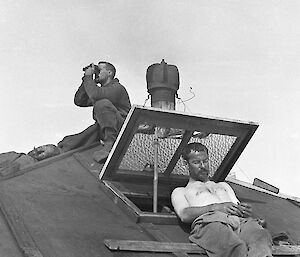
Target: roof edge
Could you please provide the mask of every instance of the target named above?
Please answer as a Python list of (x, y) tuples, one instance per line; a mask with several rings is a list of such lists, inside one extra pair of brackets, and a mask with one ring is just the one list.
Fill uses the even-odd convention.
[(274, 196), (285, 199), (289, 200), (293, 200), (299, 202), (300, 204), (300, 198), (296, 197), (297, 196), (292, 196), (281, 193), (279, 193), (277, 194), (267, 190), (261, 188), (247, 182), (243, 181), (233, 178), (226, 178), (225, 181), (228, 181), (242, 186), (250, 189), (254, 189), (254, 190), (269, 194), (273, 196)]
[(134, 104), (133, 103), (132, 108), (136, 108), (150, 110), (164, 112), (179, 114), (189, 116), (200, 116), (203, 118), (210, 119), (219, 120), (227, 122), (233, 122), (243, 124), (253, 125), (258, 127), (259, 125), (259, 123), (254, 121), (247, 121), (233, 118), (229, 118), (214, 116), (204, 114), (195, 112), (187, 112), (176, 110), (163, 109), (161, 108), (144, 106), (136, 104)]

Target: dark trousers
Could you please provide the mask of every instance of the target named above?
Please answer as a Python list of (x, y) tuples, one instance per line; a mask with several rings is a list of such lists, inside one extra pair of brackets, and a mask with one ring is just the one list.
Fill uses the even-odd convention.
[(58, 143), (58, 147), (64, 152), (83, 146), (86, 146), (99, 141), (102, 140), (105, 142), (114, 142), (117, 136), (124, 121), (124, 119), (114, 105), (107, 99), (103, 99), (96, 102), (93, 107), (93, 118), (96, 122), (83, 131), (77, 134), (71, 135), (65, 137)]
[(96, 122), (99, 126), (100, 132), (99, 130), (99, 135), (101, 139), (105, 142), (110, 141), (110, 142), (114, 142), (119, 132), (124, 121), (124, 120), (117, 109), (116, 108), (110, 101), (106, 99), (103, 99), (98, 101), (94, 104), (93, 113), (93, 117)]

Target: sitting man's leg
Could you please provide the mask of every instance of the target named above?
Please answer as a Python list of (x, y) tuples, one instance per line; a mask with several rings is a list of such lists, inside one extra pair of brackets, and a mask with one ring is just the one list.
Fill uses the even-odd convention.
[(206, 223), (208, 224), (196, 225), (193, 229), (189, 238), (191, 242), (195, 243), (205, 250), (206, 250), (208, 257), (247, 257), (247, 250), (245, 242), (239, 238), (239, 237), (232, 229), (229, 225), (219, 222)]
[(241, 227), (240, 238), (245, 241), (246, 244), (248, 248), (248, 255), (246, 256), (253, 257), (268, 257), (272, 256), (272, 240), (271, 236), (268, 231), (261, 226), (256, 220), (250, 219), (248, 221), (244, 222), (241, 223)]
[(60, 148), (61, 152), (66, 152), (74, 149), (80, 147), (89, 145), (93, 143), (98, 142), (100, 141), (99, 132), (99, 125), (96, 123), (79, 133), (72, 135), (65, 136), (57, 145)]
[(99, 123), (100, 129), (101, 138), (103, 138), (104, 143), (104, 147), (100, 150), (94, 153), (93, 158), (98, 162), (104, 162), (109, 154), (110, 151), (116, 139), (124, 120), (114, 105), (107, 99), (103, 99), (98, 101), (94, 104), (93, 115), (94, 119)]

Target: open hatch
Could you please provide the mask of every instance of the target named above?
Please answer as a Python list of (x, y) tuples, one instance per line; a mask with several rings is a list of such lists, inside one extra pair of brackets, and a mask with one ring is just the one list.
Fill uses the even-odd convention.
[(149, 107), (133, 106), (126, 119), (110, 154), (100, 173), (99, 177), (103, 182), (104, 187), (115, 203), (120, 205), (124, 210), (138, 222), (151, 222), (155, 224), (173, 224), (178, 222), (176, 216), (172, 211), (170, 196), (175, 187), (184, 186), (187, 182), (189, 176), (180, 156), (182, 148), (189, 142), (201, 142), (209, 149), (209, 158), (210, 176), (215, 182), (223, 181), (244, 149), (258, 127), (258, 123), (216, 118)]

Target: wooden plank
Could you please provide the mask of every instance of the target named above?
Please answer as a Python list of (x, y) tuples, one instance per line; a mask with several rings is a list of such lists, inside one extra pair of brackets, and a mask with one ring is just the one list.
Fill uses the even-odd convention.
[(275, 255), (295, 255), (300, 254), (300, 245), (284, 245), (280, 246), (273, 246), (272, 249), (272, 254)]
[(168, 242), (146, 241), (124, 240), (118, 240), (106, 239), (105, 241), (104, 239), (104, 244), (111, 250), (127, 250), (131, 251), (154, 252), (162, 252), (169, 253), (183, 251), (181, 252), (196, 253), (203, 253), (203, 250), (195, 244), (179, 243)]
[[(153, 179), (153, 174), (149, 172), (145, 171), (131, 171), (122, 169), (118, 169), (116, 174), (109, 179), (111, 180), (125, 182), (135, 182), (148, 183), (152, 181)], [(180, 184), (184, 185), (188, 182), (188, 178), (190, 178), (186, 175), (178, 174), (172, 174), (168, 177), (164, 176), (163, 173), (159, 173), (159, 182), (168, 185), (172, 184), (176, 185)]]
[[(140, 226), (147, 232), (149, 236), (158, 241), (171, 242), (171, 241), (164, 233), (160, 231), (157, 227), (150, 223), (149, 223), (140, 224)], [(181, 251), (176, 251), (172, 252), (173, 254), (174, 255), (178, 257), (188, 257), (188, 256), (184, 251), (180, 250)]]
[(242, 122), (242, 121), (217, 118), (213, 117), (206, 117), (202, 115), (197, 115), (185, 113), (180, 113), (176, 111), (169, 111), (150, 108), (147, 110), (142, 110), (142, 116), (140, 120), (145, 120), (149, 124), (155, 124), (158, 126), (163, 127), (176, 128), (186, 130), (195, 130), (203, 132), (208, 133), (222, 134), (232, 136), (241, 136), (245, 130), (247, 130), (252, 127), (258, 127), (258, 124), (251, 122)]
[[(125, 240), (119, 240), (105, 239), (104, 244), (111, 250), (123, 250), (132, 251), (155, 252), (163, 252), (168, 253), (176, 251), (182, 251), (188, 253), (203, 253), (203, 249), (197, 245), (192, 243), (181, 243), (165, 242), (147, 241)], [(300, 254), (300, 245), (285, 245), (281, 246), (272, 246), (272, 255), (293, 255)]]
[(236, 123), (244, 125), (254, 126), (258, 126), (258, 123), (251, 121), (243, 121), (235, 119), (225, 118), (221, 118), (219, 117), (206, 115), (200, 114), (189, 113), (181, 111), (174, 110), (170, 110), (159, 108), (151, 107), (147, 107), (139, 105), (133, 105), (133, 108), (143, 110), (143, 114), (148, 113), (146, 112), (159, 113), (168, 113), (172, 115), (193, 117), (197, 118), (201, 118), (213, 120), (219, 120), (225, 122)]
[(163, 174), (168, 177), (170, 175), (174, 168), (178, 160), (179, 159), (182, 152), (182, 150), (186, 145), (189, 141), (193, 134), (193, 131), (186, 131), (184, 134), (179, 146), (178, 147), (175, 152), (164, 173)]
[(1, 189), (0, 196), (0, 207), (3, 214), (17, 242), (17, 243), (25, 257), (43, 257), (43, 255), (38, 248), (36, 244), (30, 234), (21, 216), (15, 207), (11, 198)]
[(175, 214), (167, 213), (158, 213), (144, 212), (140, 212), (139, 215), (139, 222), (158, 224), (165, 225), (178, 225), (178, 220), (176, 215)]

